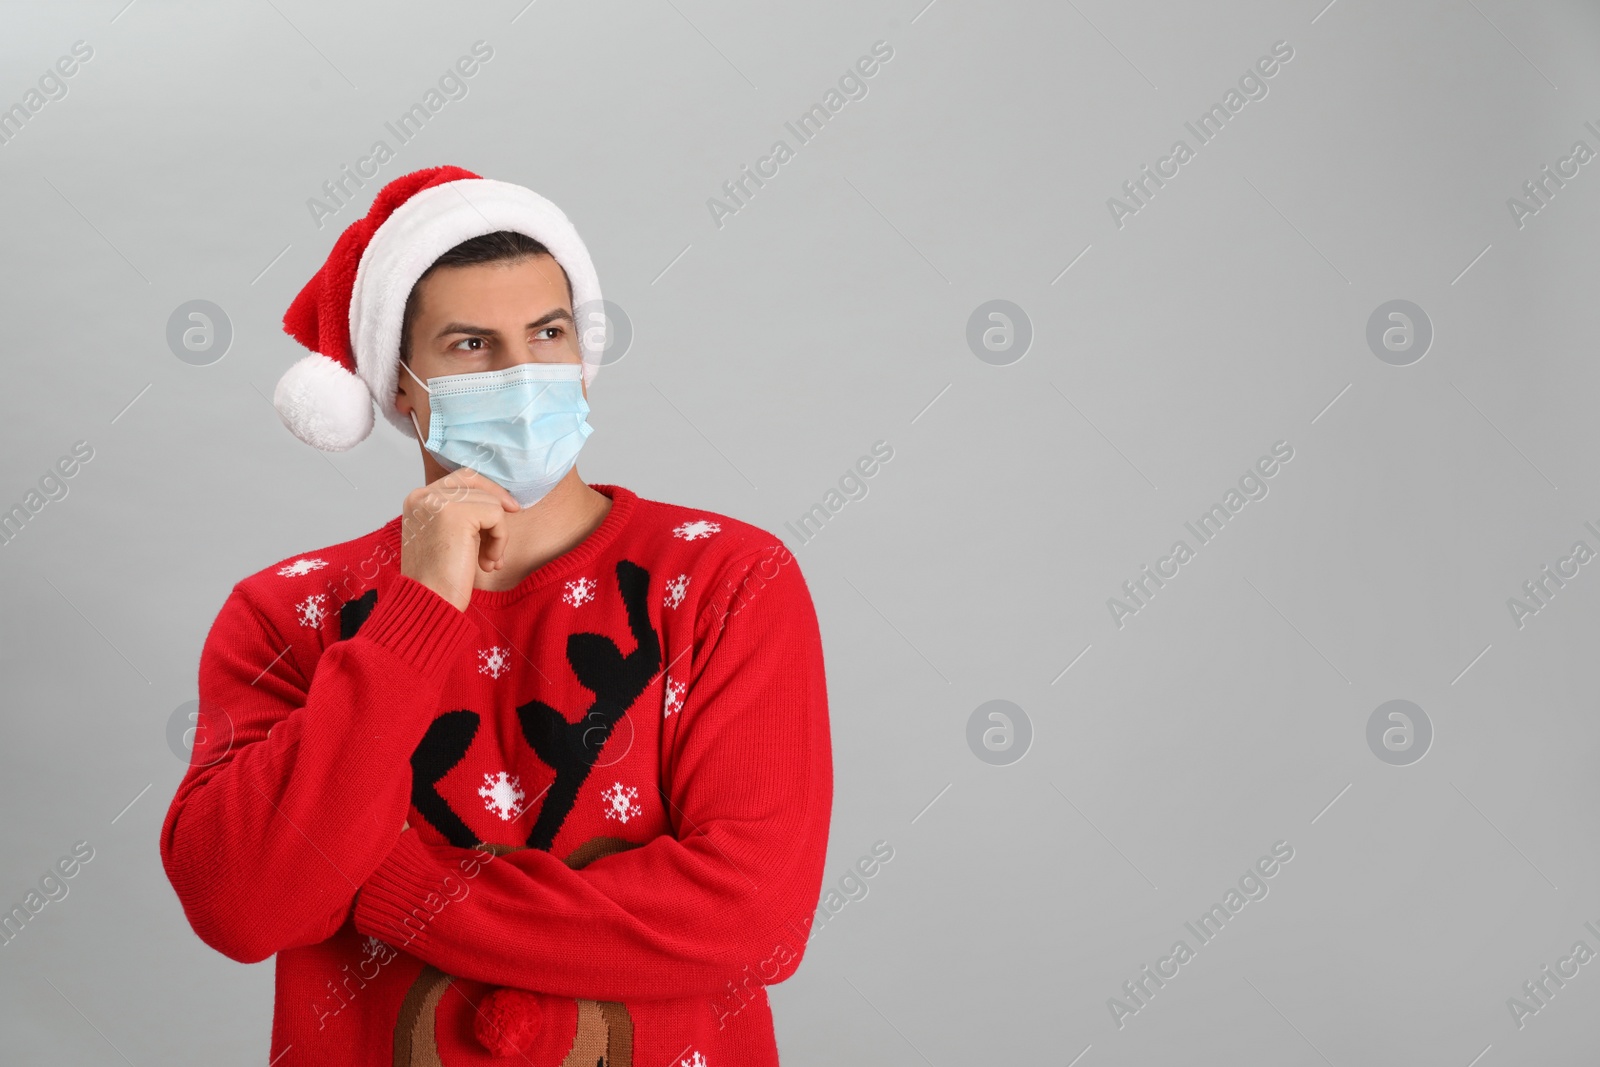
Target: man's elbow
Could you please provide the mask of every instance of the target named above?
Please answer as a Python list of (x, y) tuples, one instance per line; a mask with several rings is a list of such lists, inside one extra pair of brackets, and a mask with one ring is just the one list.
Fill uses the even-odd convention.
[(190, 927), (204, 944), (236, 962), (255, 963), (270, 957), (276, 951), (263, 939), (264, 924), (250, 921), (236, 901), (223, 899), (217, 891), (216, 880), (203, 875), (195, 876), (164, 849), (163, 859), (169, 881)]
[(803, 959), (810, 936), (813, 915), (796, 913), (782, 916), (765, 927), (764, 931), (741, 939), (736, 966), (740, 968), (739, 978), (747, 982), (754, 980), (763, 985), (773, 985), (786, 980), (794, 974)]
[(264, 937), (259, 925), (239, 922), (216, 922), (197, 917), (186, 905), (185, 910), (191, 927), (202, 942), (232, 961), (244, 964), (260, 963), (276, 954), (279, 948)]
[(235, 962), (243, 964), (253, 964), (263, 962), (276, 954), (277, 948), (258, 939), (231, 936), (223, 939), (202, 938), (208, 945)]
[(763, 934), (741, 939), (733, 961), (727, 962), (725, 979), (715, 989), (711, 998), (711, 1008), (720, 1029), (752, 1003), (763, 1003), (766, 987), (782, 982), (794, 974), (804, 954), (807, 939), (806, 930), (791, 922), (785, 922)]
[(190, 927), (203, 943), (232, 960), (248, 964), (261, 962), (275, 954), (281, 946), (273, 944), (271, 924), (252, 918), (250, 911), (237, 900), (222, 897), (215, 884), (203, 878), (189, 879), (169, 866), (168, 876)]

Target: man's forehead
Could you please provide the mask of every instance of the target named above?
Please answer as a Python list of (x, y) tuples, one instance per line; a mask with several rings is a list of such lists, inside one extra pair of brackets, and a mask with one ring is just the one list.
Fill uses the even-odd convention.
[[(451, 304), (458, 305), (476, 299), (496, 298), (510, 292), (535, 303), (542, 301), (549, 307), (551, 299), (559, 300), (564, 296), (566, 305), (570, 308), (571, 288), (559, 264), (547, 254), (516, 261), (502, 260), (482, 263), (453, 265), (436, 269), (418, 283), (415, 294), (425, 314), (447, 294)], [(539, 288), (540, 281), (556, 291), (542, 295), (537, 292), (522, 294), (526, 287)], [(538, 282), (529, 277), (530, 273), (538, 277)], [(428, 301), (426, 295), (433, 295), (434, 301)]]

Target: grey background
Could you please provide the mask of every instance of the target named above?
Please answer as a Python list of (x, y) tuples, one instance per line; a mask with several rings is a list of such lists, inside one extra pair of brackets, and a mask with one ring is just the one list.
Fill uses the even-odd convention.
[[(79, 839), (96, 856), (0, 955), (0, 1025), (8, 1063), (265, 1063), (272, 967), (234, 965), (194, 937), (160, 868), (156, 834), (183, 769), (165, 740), (172, 709), (193, 698), (200, 642), (233, 581), (273, 560), (380, 526), (421, 476), (416, 446), (381, 422), (355, 451), (324, 457), (292, 438), (266, 399), (300, 349), (278, 325), (287, 304), (383, 181), (441, 162), (531, 186), (564, 207), (591, 247), (604, 293), (633, 320), (634, 347), (597, 378), (583, 476), (740, 517), (783, 535), (802, 563), (825, 633), (837, 775), (828, 885), (883, 839), (896, 855), (812, 941), (799, 974), (770, 991), (785, 1063), (1585, 1064), (1595, 1062), (1600, 963), (1592, 962), (1519, 1030), (1505, 1001), (1600, 923), (1595, 628), (1600, 565), (1589, 565), (1519, 630), (1505, 602), (1600, 520), (1593, 404), (1600, 162), (1590, 164), (1519, 230), (1505, 202), (1600, 121), (1600, 13), (1593, 4), (1494, 0), (1170, 3), (645, 3), (315, 4), (300, 0), (204, 5), (118, 1), (3, 7), (0, 107), (14, 102), (80, 38), (95, 55), (0, 154), (5, 381), (0, 506), (9, 509), (80, 438), (96, 456), (0, 553), (5, 714), (0, 901), (8, 909)], [(318, 230), (304, 205), (480, 38), (495, 56), (351, 204)], [(1120, 630), (1105, 605), (1279, 439), (1296, 451), (1269, 486)], [(1280, 839), (1296, 851), (1269, 886), (1120, 1030), (1106, 1004)], [(881, 38), (895, 56), (738, 214), (716, 228), (705, 204)], [(1105, 203), (1281, 39), (1295, 58), (1120, 230)], [(1391, 298), (1417, 302), (1435, 328), (1427, 357), (1396, 368), (1367, 349), (1367, 316)], [(1366, 747), (1367, 717), (1387, 699), (1416, 701), (1435, 728), (1425, 759), (1392, 767)], [(224, 359), (191, 367), (166, 348), (168, 314), (193, 298), (217, 302), (235, 331)], [(991, 298), (1019, 304), (1035, 332), (1025, 358), (994, 367), (966, 347), (967, 317)], [(994, 767), (967, 748), (968, 716), (995, 698), (1024, 708), (1034, 733), (1025, 759)], [(895, 455), (809, 544), (786, 530), (881, 438)]]

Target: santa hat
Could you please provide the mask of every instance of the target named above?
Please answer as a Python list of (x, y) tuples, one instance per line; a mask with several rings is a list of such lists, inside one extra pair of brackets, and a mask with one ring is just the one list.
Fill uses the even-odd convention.
[(417, 436), (409, 420), (394, 407), (404, 306), (414, 285), (439, 256), (461, 242), (499, 230), (515, 231), (540, 241), (563, 268), (571, 284), (574, 312), (589, 321), (578, 323), (584, 383), (593, 381), (605, 346), (605, 324), (599, 284), (586, 247), (565, 215), (555, 204), (524, 186), (484, 178), (456, 166), (439, 166), (396, 177), (379, 191), (366, 215), (350, 224), (336, 241), (327, 260), (295, 298), (282, 320), (285, 331), (313, 352), (289, 367), (277, 384), (272, 401), (286, 426), (301, 440), (323, 451), (345, 451), (365, 439), (373, 428), (373, 403), (405, 435)]

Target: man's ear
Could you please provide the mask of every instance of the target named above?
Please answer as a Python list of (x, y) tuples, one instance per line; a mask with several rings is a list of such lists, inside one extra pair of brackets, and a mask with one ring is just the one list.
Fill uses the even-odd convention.
[(397, 369), (394, 404), (397, 410), (404, 415), (409, 414), (414, 408), (414, 404), (407, 393), (407, 387), (409, 383), (409, 375), (402, 369), (398, 369), (398, 363), (404, 363), (397, 360)]

